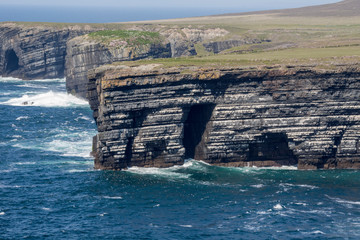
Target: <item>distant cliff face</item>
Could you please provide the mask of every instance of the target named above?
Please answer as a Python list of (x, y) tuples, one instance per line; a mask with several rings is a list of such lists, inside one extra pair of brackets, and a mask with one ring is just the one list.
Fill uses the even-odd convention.
[[(159, 36), (151, 37), (151, 39), (146, 39), (147, 34), (151, 36), (156, 34), (151, 32), (133, 31), (122, 30), (118, 31), (103, 31), (103, 36), (101, 36), (102, 32), (94, 33), (95, 36), (87, 35), (78, 37), (71, 40), (67, 43), (66, 66), (66, 85), (67, 91), (82, 98), (86, 98), (88, 81), (87, 76), (87, 72), (91, 69), (98, 67), (105, 64), (109, 64), (118, 61), (131, 61), (146, 58), (167, 58), (171, 57), (171, 52), (170, 43), (169, 43)], [(136, 35), (136, 34), (140, 35), (131, 38), (129, 35)], [(119, 34), (118, 38), (116, 35), (112, 36), (111, 34)]]
[(297, 164), (299, 169), (360, 168), (360, 69), (353, 67), (343, 68), (339, 67), (335, 70), (318, 71), (304, 67), (297, 68), (249, 69), (234, 68), (212, 69), (184, 68), (164, 68), (154, 65), (145, 65), (131, 68), (123, 66), (100, 68), (90, 74), (89, 95), (99, 133), (94, 139), (95, 167), (99, 169), (124, 169), (132, 166), (159, 167), (167, 167), (183, 163), (186, 158), (191, 158), (222, 166), (276, 166)]
[(87, 73), (90, 69), (118, 61), (130, 61), (147, 58), (157, 58), (180, 57), (197, 55), (195, 44), (202, 44), (206, 51), (217, 53), (232, 47), (260, 42), (256, 39), (239, 39), (213, 41), (225, 37), (229, 32), (224, 29), (218, 28), (200, 29), (174, 26), (150, 25), (126, 26), (129, 30), (103, 30), (108, 28), (115, 29), (124, 26), (108, 25), (91, 26), (85, 25), (66, 25), (56, 24), (52, 25), (38, 24), (1, 23), (0, 28), (0, 75), (16, 77), (26, 80), (31, 79), (61, 78), (66, 77), (66, 83), (67, 91), (79, 97), (86, 98), (88, 78)]
[(23, 26), (12, 23), (5, 23), (0, 25), (0, 75), (7, 76), (18, 77), (24, 79), (35, 79), (58, 78), (64, 77), (66, 46), (66, 42), (72, 38), (89, 32), (90, 31), (82, 28), (72, 27), (61, 28), (41, 26)]
[[(87, 75), (89, 70), (105, 64), (109, 64), (118, 61), (132, 61), (147, 58), (161, 58), (180, 57), (196, 55), (195, 44), (213, 39), (219, 37), (225, 36), (228, 32), (222, 29), (208, 29), (204, 30), (183, 28), (184, 29), (162, 29), (152, 28), (148, 29), (142, 25), (132, 30), (106, 30), (75, 38), (67, 42), (66, 64), (66, 80), (67, 91), (82, 98), (86, 98), (88, 80)], [(234, 45), (241, 45), (246, 43), (242, 41), (236, 41), (231, 45), (225, 45), (229, 48)], [(143, 41), (147, 39), (150, 41)]]

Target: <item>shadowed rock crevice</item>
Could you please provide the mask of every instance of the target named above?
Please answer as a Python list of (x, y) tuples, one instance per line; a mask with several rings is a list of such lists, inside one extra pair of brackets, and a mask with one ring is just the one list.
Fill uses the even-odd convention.
[(5, 64), (6, 62), (5, 69), (5, 73), (8, 74), (9, 74), (19, 69), (19, 59), (17, 55), (13, 49), (10, 49), (6, 51), (5, 56)]
[(134, 138), (133, 137), (129, 137), (128, 140), (125, 151), (125, 156), (126, 164), (128, 167), (131, 163), (132, 155), (132, 149), (134, 141)]
[(249, 154), (248, 161), (280, 161), (284, 165), (295, 165), (298, 161), (293, 152), (289, 147), (289, 140), (286, 133), (265, 133), (261, 136), (256, 138), (255, 142), (249, 144)]
[[(202, 104), (198, 105), (195, 105), (190, 108), (187, 118), (184, 124), (184, 134), (183, 143), (185, 150), (185, 158), (191, 158), (202, 157), (195, 153), (199, 152), (203, 152), (202, 146), (201, 142), (204, 141), (203, 136), (206, 130), (206, 127), (212, 115), (213, 111), (215, 107), (215, 104)], [(202, 160), (201, 158), (196, 160)]]

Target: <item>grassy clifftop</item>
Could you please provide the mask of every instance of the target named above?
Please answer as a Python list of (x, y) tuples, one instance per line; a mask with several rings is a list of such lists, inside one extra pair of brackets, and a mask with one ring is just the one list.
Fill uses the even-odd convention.
[(230, 32), (225, 36), (210, 41), (224, 41), (231, 39), (248, 38), (269, 40), (258, 43), (242, 45), (227, 49), (216, 54), (206, 51), (201, 43), (197, 45), (198, 56), (175, 59), (158, 60), (145, 60), (135, 63), (125, 63), (135, 65), (139, 64), (158, 63), (167, 66), (182, 66), (197, 65), (218, 66), (249, 65), (269, 65), (276, 64), (301, 65), (305, 64), (309, 65), (328, 66), (342, 64), (354, 64), (360, 61), (360, 0), (346, 0), (338, 3), (304, 8), (271, 11), (213, 16), (182, 19), (142, 22), (151, 26), (161, 25), (165, 28), (177, 28), (181, 29), (188, 28), (202, 29), (219, 28)]
[(103, 30), (101, 31), (93, 32), (87, 35), (92, 39), (93, 39), (110, 46), (134, 46), (151, 44), (156, 43), (160, 43), (163, 41), (163, 37), (157, 32), (142, 31), (128, 30)]

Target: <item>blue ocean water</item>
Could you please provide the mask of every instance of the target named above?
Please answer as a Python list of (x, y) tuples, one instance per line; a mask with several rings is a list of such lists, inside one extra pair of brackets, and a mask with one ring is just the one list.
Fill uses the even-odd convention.
[(182, 166), (165, 169), (149, 168), (132, 168), (127, 171), (97, 171), (93, 169), (93, 161), (90, 156), (92, 136), (96, 134), (96, 127), (91, 115), (91, 111), (86, 102), (66, 94), (64, 80), (23, 81), (10, 78), (0, 78), (0, 239), (360, 239), (360, 171), (299, 171), (294, 168), (227, 168), (211, 166), (201, 162), (189, 161)]

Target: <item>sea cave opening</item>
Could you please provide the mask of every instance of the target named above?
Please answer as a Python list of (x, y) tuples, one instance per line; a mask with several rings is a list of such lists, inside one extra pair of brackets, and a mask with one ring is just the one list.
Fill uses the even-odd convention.
[[(184, 134), (183, 143), (185, 150), (185, 158), (195, 158), (197, 147), (200, 144), (207, 125), (212, 115), (213, 111), (215, 107), (215, 104), (200, 104), (191, 106), (190, 111), (189, 109), (188, 115), (184, 124)], [(201, 158), (196, 160), (202, 160)]]
[(19, 59), (14, 50), (12, 49), (10, 49), (6, 51), (5, 56), (5, 72), (8, 74), (15, 71), (19, 69)]
[(289, 147), (289, 140), (286, 133), (266, 133), (261, 136), (257, 138), (255, 142), (249, 145), (249, 156), (248, 161), (264, 161), (268, 160), (277, 161), (284, 165), (296, 165), (298, 162), (297, 158)]

